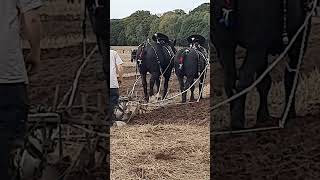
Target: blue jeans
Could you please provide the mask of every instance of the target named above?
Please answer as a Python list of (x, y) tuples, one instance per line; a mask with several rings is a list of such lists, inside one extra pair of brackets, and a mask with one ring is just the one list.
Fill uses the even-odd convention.
[(27, 89), (25, 83), (20, 83), (16, 84), (0, 84), (0, 145), (0, 176), (2, 180), (9, 180), (9, 173), (8, 175), (10, 153), (13, 147), (13, 142), (17, 140), (19, 141), (24, 140), (26, 129), (26, 123), (28, 115), (28, 108)]

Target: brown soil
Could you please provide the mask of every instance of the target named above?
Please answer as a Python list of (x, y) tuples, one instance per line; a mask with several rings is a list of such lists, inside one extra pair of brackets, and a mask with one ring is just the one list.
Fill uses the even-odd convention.
[(161, 124), (200, 124), (206, 126), (210, 125), (209, 124), (209, 99), (204, 99), (197, 103), (186, 104), (176, 105), (172, 105), (164, 107), (160, 109), (158, 109), (146, 114), (141, 114), (134, 117), (130, 122), (130, 124), (137, 124), (141, 125), (146, 124), (150, 124), (154, 125)]
[(320, 148), (318, 143), (320, 140), (319, 132), (320, 126), (319, 120), (320, 116), (310, 116), (308, 117), (300, 118), (296, 119), (297, 124), (294, 128), (290, 128), (266, 132), (251, 133), (240, 135), (219, 135), (212, 138), (213, 144), (211, 147), (212, 157), (211, 161), (212, 169), (212, 177), (217, 180), (233, 179), (237, 180), (244, 179), (264, 179), (295, 180), (306, 179), (315, 180), (320, 178), (320, 155), (319, 150)]
[[(31, 105), (35, 105), (42, 104), (48, 106), (52, 106), (54, 97), (55, 89), (56, 85), (60, 85), (59, 98), (59, 102), (61, 101), (63, 96), (68, 90), (71, 86), (75, 77), (76, 73), (82, 62), (82, 49), (80, 45), (76, 47), (72, 47), (59, 49), (48, 49), (43, 51), (42, 56), (42, 62), (39, 74), (30, 77), (30, 83), (29, 87), (30, 101)], [(97, 51), (88, 64), (84, 69), (80, 77), (78, 89), (75, 100), (75, 104), (80, 103), (80, 93), (87, 93), (89, 97), (89, 105), (96, 105), (96, 95), (100, 92), (103, 96), (105, 101), (106, 95), (106, 82), (97, 80), (96, 73), (99, 67), (97, 67), (96, 62), (98, 58), (101, 58)], [(92, 49), (92, 45), (88, 47), (88, 52)]]

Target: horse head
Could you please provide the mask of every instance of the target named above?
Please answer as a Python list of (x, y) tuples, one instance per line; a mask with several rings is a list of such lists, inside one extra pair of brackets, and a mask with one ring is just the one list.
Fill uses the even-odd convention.
[(137, 55), (137, 50), (139, 49), (134, 49), (132, 50), (131, 51), (131, 61), (132, 63), (135, 59), (136, 61)]

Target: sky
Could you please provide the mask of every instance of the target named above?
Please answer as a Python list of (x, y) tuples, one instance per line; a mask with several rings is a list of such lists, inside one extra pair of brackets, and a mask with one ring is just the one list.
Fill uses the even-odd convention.
[(208, 3), (211, 1), (209, 0), (110, 0), (110, 18), (113, 19), (119, 19), (130, 16), (130, 15), (138, 10), (145, 10), (149, 11), (153, 14), (161, 14), (165, 12), (170, 11), (177, 9), (181, 9), (187, 12), (195, 8), (204, 3)]

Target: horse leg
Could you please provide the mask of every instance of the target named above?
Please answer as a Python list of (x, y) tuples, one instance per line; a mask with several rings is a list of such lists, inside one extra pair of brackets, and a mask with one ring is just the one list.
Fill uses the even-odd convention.
[[(190, 88), (190, 92), (191, 92), (190, 99), (190, 101), (194, 101), (195, 100), (194, 96), (194, 92), (195, 86), (193, 85), (191, 84), (193, 84), (194, 80), (193, 76), (188, 76), (186, 81), (185, 88), (186, 89)], [(191, 89), (190, 87), (192, 85)]]
[[(268, 108), (268, 95), (271, 88), (271, 77), (269, 73), (265, 76), (265, 77), (257, 86), (257, 88), (260, 98), (259, 108), (257, 114), (257, 122), (264, 122), (270, 118), (270, 116)], [(267, 69), (268, 65), (268, 57), (267, 54), (263, 65), (264, 66), (257, 70), (257, 76), (259, 76)]]
[[(259, 48), (253, 47), (249, 47), (247, 52), (247, 56), (245, 61), (242, 66), (239, 73), (239, 81), (237, 85), (237, 92), (239, 92), (250, 86), (253, 82), (254, 80), (254, 76), (258, 69), (262, 68), (264, 63), (264, 61), (266, 54), (266, 48), (258, 47)], [(246, 94), (245, 94), (234, 100), (234, 106), (232, 110), (232, 122), (235, 122), (233, 128), (237, 129), (240, 128), (244, 128), (245, 124), (245, 108)]]
[(156, 90), (157, 94), (160, 90), (160, 78), (162, 77), (158, 77), (157, 79), (156, 77), (155, 84), (156, 82), (157, 92)]
[[(185, 88), (183, 87), (185, 87), (184, 84), (184, 77), (183, 76), (179, 76), (178, 79), (180, 87), (181, 94), (183, 92)], [(182, 103), (185, 103), (186, 101), (186, 93), (185, 91), (182, 95)]]
[(141, 74), (142, 79), (142, 83), (144, 92), (145, 100), (147, 102), (149, 102), (149, 98), (147, 90), (147, 86), (146, 73), (145, 74)]
[[(288, 104), (288, 103), (292, 88), (295, 88), (295, 91), (293, 92), (293, 96), (287, 119), (291, 119), (296, 117), (295, 98), (296, 89), (298, 85), (298, 81), (296, 84), (296, 87), (293, 87), (294, 83), (294, 80), (296, 73), (295, 71), (291, 71), (287, 69), (285, 71), (284, 83), (285, 87), (285, 103), (287, 108)], [(296, 69), (298, 64), (301, 47), (301, 45), (303, 33), (300, 33), (300, 34), (290, 50), (289, 49), (288, 55), (290, 60), (288, 64), (289, 65), (290, 69), (295, 70)], [(307, 48), (308, 40), (308, 36), (310, 32), (311, 26), (311, 22), (310, 20), (308, 26), (305, 27), (309, 29), (307, 31), (307, 36), (305, 40), (305, 43), (303, 51), (303, 55), (304, 57)]]
[(168, 90), (168, 86), (171, 72), (169, 75), (165, 74), (164, 77), (165, 78), (164, 85), (164, 89), (162, 99), (164, 99), (167, 94)]
[(159, 75), (157, 73), (153, 73), (151, 74), (150, 83), (150, 87), (149, 91), (151, 91), (149, 93), (150, 97), (154, 95), (154, 88), (155, 80), (156, 82), (159, 78)]
[[(229, 46), (227, 47), (220, 48), (218, 49), (219, 61), (220, 63), (223, 68), (224, 74), (224, 87), (227, 97), (229, 97), (233, 96), (236, 90), (235, 89), (235, 85), (237, 77), (236, 71), (235, 58), (235, 47), (233, 46)], [(235, 118), (231, 118), (231, 126), (234, 127), (240, 127), (241, 125), (240, 121), (239, 121)], [(234, 101), (231, 101), (230, 104), (230, 109), (231, 117), (233, 117), (232, 112), (233, 114), (232, 110), (234, 106)]]

